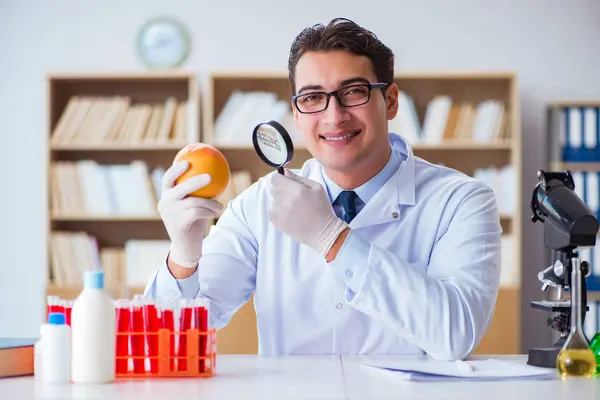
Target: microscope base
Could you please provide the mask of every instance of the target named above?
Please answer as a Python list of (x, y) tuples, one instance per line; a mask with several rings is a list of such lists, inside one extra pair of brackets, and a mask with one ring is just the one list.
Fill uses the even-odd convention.
[(529, 365), (546, 368), (557, 368), (557, 358), (560, 351), (562, 347), (550, 347), (548, 348), (533, 348), (529, 350), (529, 352), (527, 364)]

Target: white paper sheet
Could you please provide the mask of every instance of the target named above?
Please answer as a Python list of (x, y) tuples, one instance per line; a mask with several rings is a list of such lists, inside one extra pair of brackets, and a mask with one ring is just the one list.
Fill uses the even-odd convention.
[[(467, 361), (461, 363), (441, 361), (426, 359), (428, 360), (408, 360), (363, 362), (363, 367), (373, 372), (389, 378), (401, 380), (428, 381), (471, 380), (512, 380), (535, 379), (553, 379), (558, 377), (557, 370), (531, 366), (509, 361), (492, 359)], [(464, 365), (469, 365), (471, 370)]]

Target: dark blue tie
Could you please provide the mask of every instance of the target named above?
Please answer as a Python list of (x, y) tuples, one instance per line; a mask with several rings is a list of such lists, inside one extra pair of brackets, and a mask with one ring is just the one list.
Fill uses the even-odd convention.
[(344, 219), (348, 224), (353, 220), (357, 213), (356, 210), (355, 199), (357, 198), (357, 194), (353, 191), (343, 191), (337, 196), (344, 210)]

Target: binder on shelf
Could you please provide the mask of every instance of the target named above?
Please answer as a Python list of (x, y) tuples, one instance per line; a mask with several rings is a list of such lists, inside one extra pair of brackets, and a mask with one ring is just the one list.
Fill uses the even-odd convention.
[(590, 342), (597, 332), (600, 332), (600, 301), (588, 301), (588, 311), (586, 314), (583, 326), (584, 333)]
[(559, 113), (558, 125), (562, 155), (563, 162), (595, 162), (600, 161), (600, 148), (598, 144), (600, 140), (600, 107), (574, 107), (562, 107), (556, 111)]

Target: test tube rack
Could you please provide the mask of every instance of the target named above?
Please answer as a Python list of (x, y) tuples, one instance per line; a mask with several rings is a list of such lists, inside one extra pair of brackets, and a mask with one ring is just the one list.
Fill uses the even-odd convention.
[[(196, 329), (189, 329), (184, 332), (172, 332), (167, 329), (160, 329), (156, 332), (117, 332), (117, 338), (126, 336), (128, 341), (134, 335), (145, 335), (147, 339), (156, 334), (158, 345), (158, 356), (116, 356), (116, 361), (141, 359), (150, 361), (155, 360), (157, 368), (153, 371), (135, 372), (131, 371), (115, 373), (117, 378), (141, 378), (164, 377), (210, 377), (215, 375), (216, 369), (216, 328), (200, 331)], [(180, 345), (184, 340), (186, 344), (186, 356), (180, 356), (174, 353), (173, 343), (178, 335)]]

